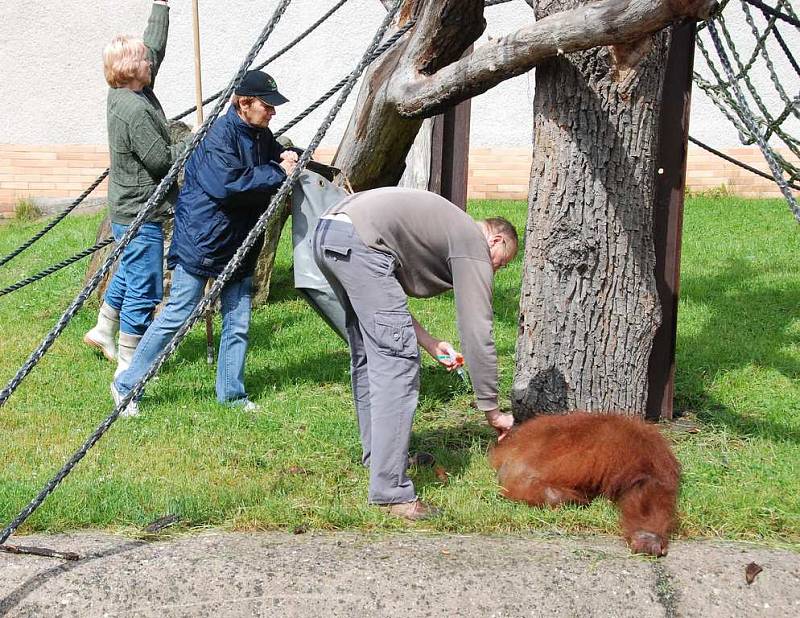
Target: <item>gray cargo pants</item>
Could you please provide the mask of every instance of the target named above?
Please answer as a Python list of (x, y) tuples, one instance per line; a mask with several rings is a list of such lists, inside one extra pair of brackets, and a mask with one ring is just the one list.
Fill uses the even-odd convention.
[(395, 257), (366, 247), (349, 222), (321, 218), (316, 229), (314, 241), (315, 260), (332, 286), (346, 312), (346, 329), (350, 348), (352, 389), (363, 449), (363, 463), (370, 468), (369, 503), (388, 504), (408, 502), (417, 499), (413, 484), (406, 474), (409, 444), (413, 418), (418, 400), (420, 354), (405, 293), (394, 275)]

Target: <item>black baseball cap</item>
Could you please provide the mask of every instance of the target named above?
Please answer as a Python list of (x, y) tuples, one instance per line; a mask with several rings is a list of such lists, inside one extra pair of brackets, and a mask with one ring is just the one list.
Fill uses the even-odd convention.
[(275, 81), (271, 76), (264, 72), (256, 70), (249, 70), (245, 74), (240, 84), (235, 90), (235, 95), (246, 96), (252, 96), (258, 98), (266, 104), (276, 106), (288, 102), (288, 99), (279, 92)]

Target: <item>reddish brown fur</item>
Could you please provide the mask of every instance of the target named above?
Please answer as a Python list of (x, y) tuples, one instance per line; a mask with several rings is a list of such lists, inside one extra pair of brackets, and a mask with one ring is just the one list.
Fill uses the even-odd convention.
[(568, 503), (587, 504), (596, 496), (603, 495), (615, 502), (621, 510), (621, 523), (625, 537), (633, 552), (666, 556), (669, 535), (675, 523), (675, 507), (681, 469), (667, 442), (657, 428), (638, 419), (617, 415), (595, 415), (578, 412), (560, 416), (543, 415), (527, 420), (513, 430), (509, 436), (489, 451), (490, 464), (496, 469), (504, 496), (536, 506)]

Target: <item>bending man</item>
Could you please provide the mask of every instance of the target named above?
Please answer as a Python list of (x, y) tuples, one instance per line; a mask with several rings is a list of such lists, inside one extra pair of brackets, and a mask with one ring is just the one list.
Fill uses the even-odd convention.
[(407, 296), (429, 297), (454, 289), (458, 327), (465, 357), (469, 366), (478, 408), (485, 413), (487, 421), (502, 438), (513, 423), (513, 417), (498, 409), (496, 354), (493, 338), (492, 284), (494, 272), (512, 260), (519, 246), (516, 231), (509, 222), (498, 217), (477, 222), (453, 204), (436, 194), (412, 189), (384, 188), (354, 194), (330, 209), (318, 222), (315, 237), (315, 258), (345, 308), (350, 349), (352, 387), (363, 449), (363, 463), (370, 468), (369, 503), (386, 506), (390, 514), (414, 520), (428, 517), (436, 511), (417, 499), (412, 481), (406, 475), (411, 428), (419, 392), (419, 345), (446, 367), (452, 363), (436, 357), (447, 356), (452, 346), (431, 336), (408, 312)]

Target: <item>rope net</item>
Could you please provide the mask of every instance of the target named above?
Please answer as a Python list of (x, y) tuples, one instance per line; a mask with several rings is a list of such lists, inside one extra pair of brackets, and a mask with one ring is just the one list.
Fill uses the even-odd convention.
[(696, 45), (700, 53), (695, 60), (694, 82), (734, 126), (742, 145), (759, 145), (770, 167), (775, 182), (780, 186), (796, 217), (800, 220), (800, 212), (787, 184), (797, 186), (800, 182), (800, 63), (794, 54), (800, 49), (800, 22), (789, 0), (777, 0), (774, 6), (769, 6), (758, 0), (723, 0), (714, 18), (699, 25)]

